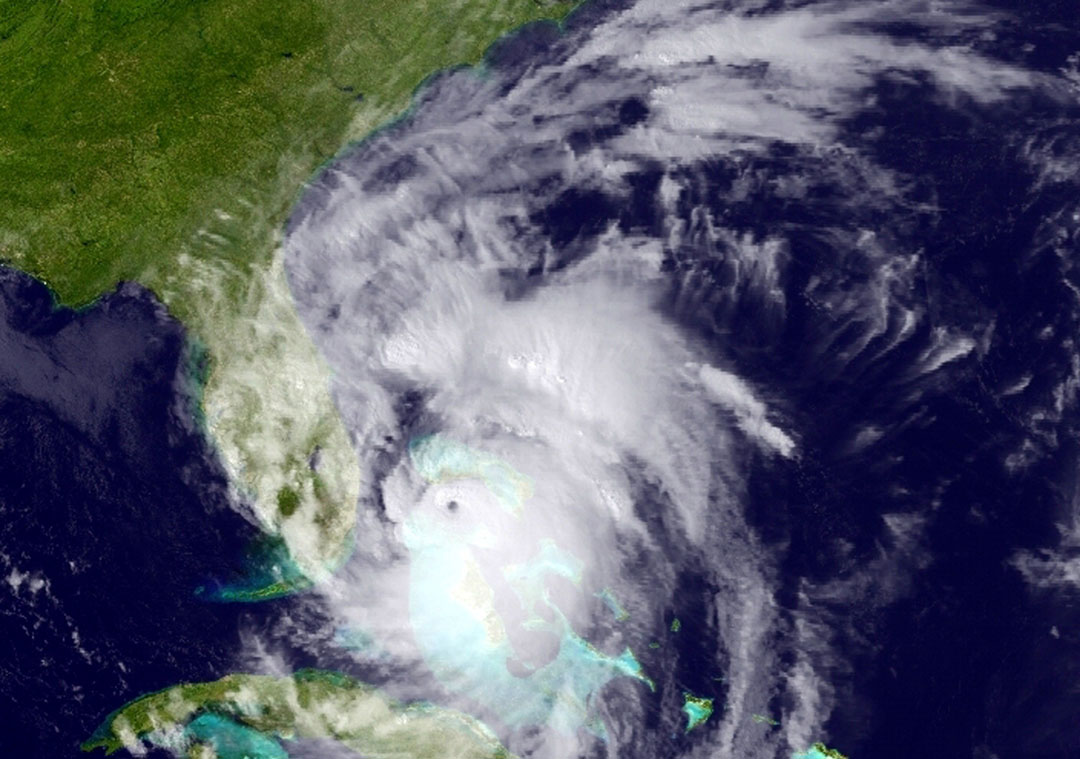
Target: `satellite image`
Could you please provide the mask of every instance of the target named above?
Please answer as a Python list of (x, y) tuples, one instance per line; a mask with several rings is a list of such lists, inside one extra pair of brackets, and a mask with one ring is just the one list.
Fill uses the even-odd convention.
[(1080, 4), (1061, 0), (0, 0), (0, 759), (913, 759), (1080, 759)]

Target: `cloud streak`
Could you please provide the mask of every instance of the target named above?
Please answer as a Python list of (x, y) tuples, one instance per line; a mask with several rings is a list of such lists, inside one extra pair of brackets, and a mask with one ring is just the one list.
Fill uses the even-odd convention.
[[(510, 40), (485, 72), (444, 73), (420, 94), (409, 117), (343, 154), (310, 188), (286, 230), (285, 255), (290, 284), (304, 323), (334, 372), (334, 396), (357, 453), (362, 485), (357, 557), (320, 598), (336, 629), (367, 635), (360, 659), (381, 662), (390, 687), (411, 696), (417, 672), (447, 670), (421, 621), (461, 616), (460, 634), (477, 619), (491, 646), (509, 645), (517, 678), (580, 700), (581, 731), (563, 730), (569, 711), (551, 707), (517, 724), (477, 685), (488, 659), (473, 672), (460, 660), (439, 680), (445, 700), (501, 723), (511, 749), (528, 756), (568, 756), (594, 749), (615, 756), (632, 744), (646, 756), (684, 751), (606, 707), (601, 691), (625, 698), (644, 716), (650, 696), (614, 679), (582, 691), (558, 653), (586, 639), (605, 667), (664, 628), (691, 567), (703, 576), (702, 630), (724, 684), (708, 749), (721, 756), (772, 756), (818, 738), (836, 699), (829, 675), (844, 676), (821, 599), (840, 585), (808, 585), (786, 619), (778, 606), (775, 558), (748, 525), (744, 512), (749, 462), (765, 451), (765, 467), (789, 466), (803, 455), (800, 419), (783, 393), (725, 358), (725, 345), (752, 331), (767, 343), (791, 329), (788, 312), (797, 307), (813, 317), (812, 348), (855, 376), (869, 362), (931, 335), (903, 382), (908, 393), (962, 364), (982, 340), (986, 324), (930, 328), (926, 306), (914, 294), (922, 260), (915, 234), (939, 212), (932, 198), (916, 197), (915, 180), (872, 160), (873, 133), (851, 135), (849, 121), (875, 103), (874, 85), (884, 80), (922, 83), (938, 102), (957, 109), (990, 108), (1026, 91), (1061, 97), (1054, 82), (979, 52), (970, 35), (998, 17), (959, 4), (881, 3), (764, 6), (655, 1), (607, 11), (599, 7), (541, 54), (517, 59)], [(435, 433), (486, 461), (498, 460), (533, 484), (519, 513), (507, 513), (483, 473), (430, 477), (419, 471), (410, 447)], [(765, 197), (783, 210), (754, 232), (725, 215)], [(749, 718), (778, 700), (793, 704), (784, 731), (766, 732)], [(785, 293), (797, 257), (818, 256), (796, 304)], [(669, 671), (647, 670), (661, 702), (684, 688)], [(630, 615), (621, 627), (595, 597), (607, 588)], [(887, 24), (901, 20), (929, 31), (922, 41), (889, 35)], [(922, 566), (917, 548), (905, 543), (892, 554), (903, 568)], [(783, 665), (776, 640), (786, 636), (800, 653)], [(869, 446), (884, 434), (868, 425), (858, 447)], [(437, 594), (440, 571), (454, 581)], [(422, 564), (432, 584), (416, 586)]]

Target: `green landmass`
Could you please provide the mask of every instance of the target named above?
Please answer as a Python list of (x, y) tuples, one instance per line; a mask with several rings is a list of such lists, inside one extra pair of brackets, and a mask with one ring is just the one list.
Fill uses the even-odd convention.
[(713, 711), (713, 699), (698, 697), (693, 695), (688, 692), (684, 692), (684, 701), (683, 710), (687, 717), (687, 725), (685, 729), (688, 732), (706, 722), (710, 717)]
[(816, 742), (804, 752), (797, 753), (792, 755), (792, 759), (848, 759), (848, 757), (837, 750), (829, 748), (821, 742)]
[(381, 694), (377, 689), (339, 673), (304, 669), (288, 677), (236, 674), (212, 682), (183, 684), (139, 698), (111, 714), (82, 747), (85, 752), (103, 748), (108, 755), (124, 748), (137, 753), (144, 742), (191, 757), (255, 754), (268, 757), (287, 757), (280, 741), (302, 738), (330, 738), (370, 759), (418, 759), (450, 757), (494, 759), (507, 759), (511, 756), (486, 725), (467, 715), (425, 703), (401, 704)]
[[(571, 4), (515, 0), (414, 0), (410, 2), (330, 0), (298, 3), (281, 0), (73, 0), (61, 3), (9, 0), (0, 9), (0, 171), (5, 180), (0, 189), (0, 253), (47, 281), (65, 304), (85, 304), (127, 278), (167, 292), (169, 268), (199, 235), (234, 232), (247, 239), (228, 239), (214, 247), (215, 257), (243, 266), (268, 262), (271, 251), (264, 236), (280, 223), (304, 181), (348, 140), (357, 138), (407, 105), (411, 91), (431, 72), (453, 64), (477, 62), (495, 37), (530, 20), (562, 17)], [(178, 300), (172, 305), (180, 318), (197, 320), (199, 303)], [(221, 211), (236, 215), (227, 229), (216, 225)]]
[(758, 714), (753, 714), (752, 719), (755, 723), (762, 724), (766, 724), (772, 726), (778, 726), (780, 723), (776, 720), (766, 715)]
[(329, 373), (295, 314), (279, 250), (282, 224), (305, 182), (340, 149), (406, 109), (413, 91), (430, 73), (453, 64), (476, 63), (496, 37), (531, 20), (564, 18), (574, 3), (533, 0), (364, 0), (314, 0), (308, 4), (277, 0), (8, 0), (0, 5), (0, 260), (43, 279), (64, 305), (86, 306), (123, 280), (137, 281), (156, 293), (204, 351), (206, 371), (196, 384), (204, 422), (239, 497), (248, 503), (266, 533), (282, 537), (301, 576), (316, 582), (346, 556), (362, 480), (355, 455), (328, 392)]
[(675, 618), (672, 622), (670, 626), (671, 632), (678, 633), (681, 629), (681, 622), (679, 618)]

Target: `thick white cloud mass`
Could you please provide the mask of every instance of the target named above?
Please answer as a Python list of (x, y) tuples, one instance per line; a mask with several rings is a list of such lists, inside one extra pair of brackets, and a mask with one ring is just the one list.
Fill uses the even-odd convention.
[[(356, 448), (363, 484), (355, 559), (311, 604), (327, 627), (306, 635), (337, 640), (402, 696), (420, 698), (436, 687), (442, 700), (492, 721), (513, 752), (524, 755), (776, 757), (819, 740), (853, 666), (837, 653), (837, 639), (873, 650), (835, 610), (840, 600), (878, 609), (908, 592), (908, 576), (926, 564), (923, 517), (891, 512), (878, 520), (880, 555), (834, 580), (808, 579), (780, 600), (780, 547), (760, 539), (745, 515), (748, 471), (785, 473), (805, 456), (806, 426), (817, 412), (730, 355), (725, 344), (758, 339), (765, 350), (791, 328), (792, 308), (815, 323), (804, 339), (822, 377), (852, 373), (897, 350), (912, 354), (887, 391), (907, 404), (985, 350), (994, 321), (978, 311), (947, 319), (916, 287), (926, 262), (917, 234), (940, 210), (914, 177), (878, 163), (868, 148), (881, 133), (853, 134), (852, 119), (874, 106), (878, 84), (922, 82), (938, 105), (959, 111), (1004, 107), (1020, 96), (1067, 103), (1068, 81), (984, 55), (976, 42), (1002, 18), (960, 3), (715, 3), (645, 0), (622, 8), (587, 7), (563, 36), (537, 29), (505, 44), (485, 69), (446, 72), (421, 91), (409, 116), (345, 153), (309, 188), (286, 233), (286, 264), (300, 315), (334, 372), (334, 397)], [(677, 615), (695, 620), (678, 634), (703, 641), (697, 667), (715, 672), (716, 711), (701, 742), (679, 742), (683, 684), (674, 666), (635, 671), (621, 656), (629, 646), (640, 661)], [(754, 231), (716, 211), (755, 200), (782, 205), (783, 213)], [(894, 433), (868, 421), (852, 425), (845, 451), (870, 451)], [(1027, 152), (1038, 171), (1061, 174), (1063, 159)], [(1027, 562), (1025, 571), (1039, 583), (1070, 570)], [(888, 35), (888, 24), (901, 21), (924, 30), (919, 40)], [(607, 591), (629, 614), (622, 622), (596, 597)], [(434, 460), (416, 446), (433, 439), (449, 445)], [(783, 727), (766, 731), (753, 715), (777, 715)], [(808, 272), (795, 304), (785, 283)], [(674, 662), (670, 638), (650, 660)]]

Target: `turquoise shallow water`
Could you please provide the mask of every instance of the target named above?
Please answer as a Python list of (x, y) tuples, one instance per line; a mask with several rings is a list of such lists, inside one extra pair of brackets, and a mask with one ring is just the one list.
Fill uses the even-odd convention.
[(258, 731), (225, 717), (211, 713), (204, 713), (189, 723), (184, 732), (185, 737), (193, 742), (208, 743), (213, 746), (217, 759), (288, 759), (288, 754), (278, 742)]
[(709, 719), (713, 711), (713, 703), (712, 699), (704, 699), (692, 696), (690, 693), (684, 693), (684, 700), (683, 711), (687, 718), (687, 722), (686, 731), (688, 732), (701, 725)]
[(829, 755), (822, 750), (817, 744), (809, 748), (805, 751), (792, 754), (792, 759), (832, 759)]
[(254, 541), (249, 551), (245, 575), (240, 580), (226, 583), (214, 582), (198, 587), (195, 593), (200, 597), (211, 601), (228, 603), (245, 602), (261, 602), (289, 595), (312, 586), (311, 582), (292, 559), (283, 540), (276, 536), (264, 536)]
[[(404, 535), (410, 554), (410, 616), (414, 634), (430, 667), (444, 684), (495, 711), (508, 724), (518, 726), (546, 724), (570, 735), (583, 727), (602, 737), (605, 729), (591, 714), (591, 699), (606, 684), (617, 677), (631, 677), (651, 685), (630, 649), (616, 656), (605, 654), (578, 636), (547, 590), (546, 578), (559, 576), (579, 586), (585, 569), (584, 561), (544, 537), (527, 546), (508, 546), (523, 559), (497, 568), (482, 563), (472, 540), (478, 533), (449, 529), (433, 515), (421, 511), (409, 517)], [(439, 435), (414, 440), (409, 451), (418, 473), (434, 484), (471, 478), (479, 481), (514, 518), (521, 518), (534, 489), (532, 481), (504, 460)], [(504, 620), (495, 610), (493, 590), (485, 573), (498, 572), (516, 595), (524, 614), (521, 626), (533, 633), (545, 634), (557, 642), (557, 652), (545, 665), (533, 667), (523, 663), (524, 676), (512, 674), (506, 662), (527, 660), (514, 648)], [(485, 540), (501, 538), (499, 534), (485, 532)]]
[(476, 450), (443, 435), (431, 435), (415, 439), (410, 443), (409, 452), (413, 465), (424, 478), (431, 482), (437, 482), (463, 478), (479, 478), (504, 507), (512, 512), (518, 512), (534, 491), (532, 480), (501, 459), (489, 453)]
[(616, 621), (623, 621), (629, 618), (629, 613), (622, 605), (615, 596), (610, 589), (605, 588), (593, 595), (600, 599), (611, 612)]

